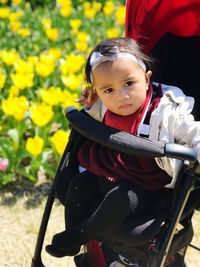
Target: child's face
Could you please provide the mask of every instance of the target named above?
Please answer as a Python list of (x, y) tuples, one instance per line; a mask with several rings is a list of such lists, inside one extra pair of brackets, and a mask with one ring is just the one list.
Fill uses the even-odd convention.
[(93, 79), (97, 94), (101, 100), (110, 111), (116, 114), (124, 116), (130, 115), (137, 111), (138, 108), (144, 103), (146, 96), (146, 91), (148, 90), (151, 73), (151, 70), (145, 73), (143, 69), (135, 63), (129, 59), (124, 58), (120, 58), (114, 61), (108, 61), (100, 65), (94, 70), (93, 75)]

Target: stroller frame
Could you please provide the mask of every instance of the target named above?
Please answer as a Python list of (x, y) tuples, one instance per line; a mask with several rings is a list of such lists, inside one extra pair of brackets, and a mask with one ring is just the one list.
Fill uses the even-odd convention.
[[(103, 132), (106, 128), (110, 128), (111, 132), (108, 131), (108, 136), (112, 133), (112, 142), (109, 138), (109, 146), (113, 148), (119, 145), (118, 149), (120, 149), (121, 144), (116, 143), (115, 136), (119, 134), (115, 129), (113, 133), (113, 128), (105, 126), (97, 122), (80, 112), (79, 112), (73, 108), (67, 110), (66, 114), (72, 128), (68, 143), (64, 152), (55, 176), (55, 178), (48, 196), (42, 219), (32, 261), (32, 267), (41, 267), (45, 266), (42, 261), (41, 257), (41, 253), (47, 227), (50, 215), (55, 198), (54, 186), (56, 179), (58, 179), (60, 174), (68, 164), (73, 164), (74, 160), (74, 155), (78, 146), (79, 135), (88, 137), (88, 129), (92, 129), (96, 129), (90, 136), (91, 139), (101, 143), (108, 139), (107, 136), (103, 136), (104, 140), (100, 140), (95, 136), (95, 132), (99, 132), (99, 129), (103, 127)], [(197, 180), (200, 180), (198, 176), (193, 173), (196, 167), (196, 162), (191, 166), (184, 164), (180, 170), (175, 189), (173, 203), (177, 203), (173, 207), (172, 215), (166, 226), (165, 234), (159, 244), (148, 257), (147, 266), (152, 267), (163, 267), (169, 252), (177, 226), (180, 220), (189, 197), (194, 190), (197, 189)], [(155, 148), (155, 153), (156, 155), (173, 157), (185, 160), (185, 164), (188, 160), (192, 161), (196, 161), (196, 155), (193, 149), (175, 144), (166, 144), (162, 152), (158, 152), (157, 146), (160, 151), (160, 143), (152, 141)], [(137, 153), (141, 153), (137, 144), (135, 147), (135, 140), (133, 140), (130, 151), (137, 151)], [(127, 134), (122, 135), (122, 143), (126, 141)], [(88, 127), (88, 123), (92, 123), (93, 127)], [(146, 153), (153, 153), (147, 149)], [(183, 258), (185, 256), (186, 248), (183, 254)], [(141, 137), (135, 137), (140, 141)], [(142, 138), (144, 143), (146, 140)], [(179, 192), (179, 194), (175, 194), (175, 192)], [(182, 191), (180, 192), (180, 186)]]
[(69, 140), (63, 154), (57, 170), (49, 193), (48, 196), (45, 207), (40, 226), (37, 239), (33, 258), (31, 266), (34, 267), (42, 267), (45, 265), (42, 263), (41, 254), (44, 240), (47, 227), (52, 208), (53, 204), (55, 200), (55, 196), (54, 185), (59, 176), (60, 172), (64, 169), (64, 167), (68, 165), (70, 159), (69, 159), (71, 151), (73, 151), (73, 146), (75, 141), (77, 137), (77, 133), (72, 129), (69, 138)]

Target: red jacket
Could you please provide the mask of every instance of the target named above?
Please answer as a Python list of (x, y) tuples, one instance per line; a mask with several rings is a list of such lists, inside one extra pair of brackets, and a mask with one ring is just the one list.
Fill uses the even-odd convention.
[(126, 19), (125, 26), (126, 36), (133, 39), (137, 41), (144, 46), (144, 51), (148, 53), (165, 33), (171, 33), (177, 36), (187, 37), (192, 36), (200, 36), (200, 0), (126, 0)]

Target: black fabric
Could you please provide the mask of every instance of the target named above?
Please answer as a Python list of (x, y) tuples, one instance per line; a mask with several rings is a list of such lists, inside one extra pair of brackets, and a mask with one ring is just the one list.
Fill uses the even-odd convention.
[(71, 130), (67, 144), (64, 152), (62, 157), (53, 183), (53, 187), (55, 192), (55, 197), (57, 197), (64, 206), (65, 202), (65, 198), (67, 189), (71, 181), (75, 175), (79, 173), (79, 163), (77, 157), (77, 152), (79, 148), (84, 140), (84, 137), (78, 133), (78, 132), (71, 128)]
[(196, 209), (198, 210), (200, 208), (199, 204), (200, 206), (200, 188), (198, 189), (194, 189), (196, 190), (192, 191), (187, 202), (182, 214), (181, 219), (187, 218), (192, 212), (193, 211)]
[(171, 196), (172, 192), (162, 192), (159, 198), (159, 201), (155, 204), (153, 208), (148, 211), (144, 213), (139, 214), (135, 216), (130, 216), (126, 218), (120, 226), (112, 231), (108, 231), (100, 236), (100, 240), (108, 245), (123, 255), (123, 254), (127, 255), (126, 252), (130, 256), (131, 251), (134, 247), (138, 247), (146, 246), (160, 231), (161, 225), (169, 216)]
[(89, 262), (89, 257), (87, 253), (82, 253), (74, 257), (74, 262), (77, 267), (91, 267), (90, 260)]
[(74, 177), (67, 191), (66, 190), (65, 205), (65, 216), (66, 228), (69, 228), (73, 226), (78, 224), (84, 220), (90, 215), (91, 207), (95, 200), (97, 200), (100, 196), (98, 192), (99, 177), (87, 171), (83, 171), (85, 172), (80, 173)]
[[(156, 201), (160, 199), (160, 192), (154, 193), (150, 192), (131, 182), (123, 180), (116, 183), (112, 183), (104, 178), (94, 175), (87, 171), (86, 171), (74, 177), (70, 185), (66, 198), (66, 225), (72, 227), (74, 224), (78, 232), (82, 230), (85, 236), (94, 239), (98, 238), (98, 235), (104, 232), (116, 229), (123, 223), (124, 219), (130, 216), (138, 214), (146, 211), (154, 205)], [(102, 198), (100, 204), (91, 215), (89, 214), (91, 207), (91, 203), (95, 202), (98, 198)], [(77, 223), (81, 223), (79, 226), (76, 227)], [(85, 221), (83, 224), (80, 222)], [(126, 226), (124, 223), (124, 229)]]
[(170, 247), (169, 254), (170, 255), (174, 255), (183, 248), (188, 246), (192, 240), (194, 232), (193, 233), (193, 228), (191, 223), (185, 227), (179, 231), (179, 232), (174, 235), (173, 241)]
[(155, 60), (155, 66), (152, 79), (154, 81), (172, 85), (177, 86), (183, 90), (186, 95), (195, 97), (195, 104), (193, 112), (196, 120), (200, 120), (200, 114), (199, 107), (200, 103), (199, 80), (199, 75), (200, 49), (199, 51), (200, 43), (200, 37), (198, 36), (184, 37), (176, 36), (170, 33), (166, 33), (160, 40), (150, 52), (150, 54)]
[[(100, 240), (102, 235), (103, 236), (110, 232), (118, 232), (118, 236), (125, 241), (129, 240), (133, 241), (135, 237), (131, 232), (135, 225), (129, 222), (126, 218), (131, 217), (133, 222), (135, 216), (144, 212), (153, 207), (160, 198), (162, 192), (152, 193), (131, 182), (123, 180), (116, 183), (111, 182), (102, 177), (97, 176), (87, 171), (86, 171), (74, 176), (68, 188), (65, 201), (65, 210), (66, 230), (54, 236), (51, 245), (46, 248), (51, 255), (57, 256), (71, 255), (79, 249), (81, 245), (87, 243), (89, 240), (94, 239)], [(100, 203), (91, 215), (91, 208), (96, 202), (100, 202)], [(136, 224), (141, 221), (135, 220)], [(70, 167), (67, 171), (71, 172)]]
[(132, 155), (144, 156), (155, 157), (161, 157), (165, 155), (164, 145), (161, 141), (152, 140), (135, 136), (126, 132), (120, 131), (112, 127), (106, 126), (92, 118), (76, 110), (75, 110), (66, 115), (73, 128), (77, 130), (81, 134), (91, 140), (102, 145), (110, 148), (116, 150)]
[(45, 248), (46, 252), (50, 254), (51, 256), (59, 258), (63, 257), (67, 255), (69, 256), (73, 256), (79, 253), (80, 249), (80, 246), (75, 247), (73, 248), (65, 249), (65, 248), (62, 244), (62, 242), (59, 238), (59, 242), (57, 242), (57, 236), (56, 234), (53, 238), (51, 245), (47, 245)]
[(55, 178), (54, 185), (55, 195), (63, 205), (65, 205), (65, 201), (66, 195), (67, 190), (74, 176), (78, 174), (79, 172), (78, 167), (78, 163), (74, 164), (67, 167), (65, 167), (59, 174), (59, 176), (56, 180)]

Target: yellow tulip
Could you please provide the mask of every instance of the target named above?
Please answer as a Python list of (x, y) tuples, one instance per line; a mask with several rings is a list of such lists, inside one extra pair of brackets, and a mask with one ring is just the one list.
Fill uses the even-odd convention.
[(83, 81), (83, 76), (79, 74), (79, 75), (70, 74), (66, 76), (62, 75), (61, 78), (62, 81), (64, 85), (68, 88), (72, 90), (77, 90), (82, 85)]
[(56, 1), (58, 5), (59, 4), (61, 6), (72, 5), (72, 1), (70, 0), (58, 0)]
[(79, 29), (82, 23), (83, 22), (79, 19), (73, 19), (69, 20), (69, 23), (72, 29)]
[(59, 30), (56, 28), (46, 28), (46, 30), (45, 31), (48, 38), (50, 40), (54, 41), (58, 39), (59, 35)]
[(90, 9), (85, 9), (84, 12), (85, 17), (89, 19), (93, 19), (94, 18), (96, 14), (96, 10), (94, 9), (92, 9), (88, 10)]
[(42, 20), (42, 24), (45, 29), (50, 28), (51, 28), (52, 22), (53, 21), (49, 18), (45, 18)]
[(2, 4), (4, 4), (8, 3), (8, 0), (0, 0), (1, 5)]
[(67, 143), (69, 135), (69, 131), (65, 132), (67, 131), (62, 130), (58, 130), (51, 138), (52, 143), (54, 146), (57, 152), (61, 155), (63, 154), (61, 153), (63, 153)]
[(79, 31), (77, 35), (77, 40), (81, 42), (88, 42), (90, 37), (89, 36), (86, 32)]
[(11, 50), (1, 50), (0, 53), (0, 59), (7, 65), (13, 65), (18, 59), (19, 61), (19, 56), (18, 52), (15, 52), (17, 51), (13, 49)]
[(17, 30), (17, 33), (22, 37), (27, 37), (31, 35), (31, 30), (26, 28), (21, 28)]
[(54, 61), (58, 59), (62, 56), (62, 50), (58, 48), (51, 48), (47, 51), (47, 55), (51, 55), (53, 57)]
[(11, 12), (10, 11), (9, 18), (10, 22), (13, 22), (17, 20), (23, 16), (24, 14), (25, 13), (21, 10), (17, 10), (19, 11)]
[(39, 95), (45, 103), (51, 106), (58, 105), (61, 101), (62, 95), (62, 91), (60, 87), (53, 87), (53, 86), (48, 89), (42, 88), (39, 89), (38, 93)]
[(116, 12), (116, 16), (117, 20), (120, 25), (124, 25), (125, 21), (125, 6), (121, 5), (120, 4), (117, 8)]
[(20, 29), (21, 25), (21, 22), (17, 21), (12, 21), (10, 24), (10, 29), (12, 32), (16, 32)]
[(99, 12), (100, 11), (102, 7), (102, 3), (98, 2), (93, 2), (92, 4), (92, 8), (97, 12)]
[(12, 4), (16, 5), (20, 5), (18, 4), (22, 3), (22, 0), (12, 0)]
[(25, 89), (33, 86), (34, 77), (34, 73), (22, 73), (18, 72), (16, 73), (12, 73), (10, 76), (13, 82), (13, 84), (21, 90), (24, 90)]
[(36, 136), (33, 138), (29, 137), (26, 142), (25, 149), (26, 147), (26, 150), (34, 156), (37, 156), (42, 153), (43, 149), (44, 143), (43, 139), (38, 136)]
[(113, 2), (111, 1), (107, 1), (105, 4), (104, 8), (103, 6), (103, 11), (106, 16), (109, 16), (113, 14), (115, 6)]
[(36, 63), (36, 65), (35, 70), (38, 75), (42, 77), (47, 77), (49, 76), (54, 72), (55, 66), (54, 64), (46, 64), (42, 62), (40, 62)]
[(34, 71), (34, 64), (30, 61), (22, 59), (17, 60), (14, 64), (14, 68), (16, 71), (16, 72), (24, 74), (29, 73), (33, 73)]
[(8, 99), (2, 101), (2, 109), (5, 114), (12, 116), (18, 121), (21, 121), (24, 117), (26, 112), (27, 112), (29, 105), (28, 101), (25, 96), (21, 96), (19, 97), (8, 98)]
[(108, 38), (114, 38), (119, 37), (120, 31), (119, 33), (119, 29), (115, 28), (111, 28), (113, 29), (108, 29), (106, 32)]
[(90, 2), (86, 1), (84, 1), (83, 6), (84, 10), (89, 9), (93, 8), (92, 7), (92, 4)]
[(81, 41), (77, 41), (75, 45), (75, 48), (80, 52), (86, 52), (88, 48), (88, 43), (86, 42)]
[(27, 62), (30, 62), (32, 65), (33, 66), (37, 65), (36, 64), (39, 60), (37, 56), (28, 56), (27, 58)]
[(86, 52), (88, 48), (88, 43), (90, 38), (88, 34), (85, 32), (78, 32), (77, 35), (77, 42), (75, 43), (75, 47), (78, 51), (82, 52)]
[(31, 107), (30, 108), (32, 119), (34, 123), (40, 127), (42, 127), (49, 123), (52, 118), (54, 114), (54, 113), (51, 106), (50, 106), (45, 103), (32, 103)]
[(60, 69), (63, 75), (65, 75), (69, 73), (75, 73), (79, 72), (85, 63), (85, 59), (83, 55), (68, 54), (67, 56), (66, 54), (66, 60), (62, 59), (60, 61)]
[(67, 6), (62, 6), (60, 10), (60, 14), (64, 17), (69, 17), (72, 13), (72, 6), (70, 5), (65, 5)]
[(48, 65), (50, 64), (51, 65), (55, 64), (56, 61), (58, 56), (59, 56), (60, 51), (56, 49), (54, 51), (53, 47), (52, 49), (47, 50), (41, 53), (40, 52), (39, 59), (42, 63), (44, 63)]
[(0, 7), (0, 17), (1, 19), (5, 19), (9, 17), (10, 11), (11, 10), (7, 7)]
[(0, 71), (0, 92), (1, 90), (4, 86), (6, 81), (6, 76), (2, 73)]
[(18, 87), (14, 86), (16, 85), (11, 85), (10, 89), (9, 90), (9, 98), (13, 98), (19, 96), (19, 92), (20, 92)]
[(79, 108), (80, 105), (74, 101), (77, 99), (78, 99), (78, 95), (77, 93), (73, 93), (73, 94), (66, 90), (65, 89), (62, 93), (63, 97), (62, 95), (62, 105), (64, 109), (67, 107), (72, 106), (72, 105), (78, 108)]

